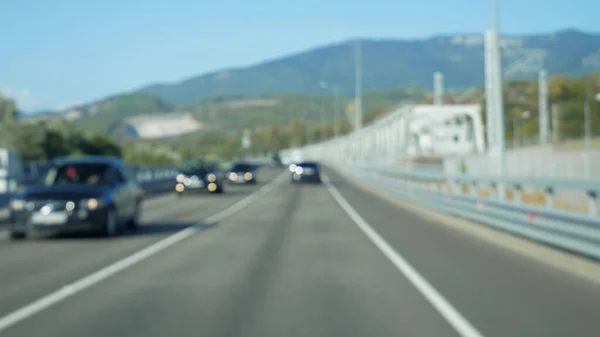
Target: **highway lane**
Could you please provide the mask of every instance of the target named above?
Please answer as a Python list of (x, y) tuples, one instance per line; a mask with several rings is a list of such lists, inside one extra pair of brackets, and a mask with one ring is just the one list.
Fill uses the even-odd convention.
[(200, 223), (206, 218), (223, 210), (255, 191), (281, 173), (280, 169), (265, 168), (259, 171), (259, 181), (258, 185), (236, 186), (228, 186), (224, 195), (190, 195), (179, 199), (173, 193), (151, 198), (144, 201), (140, 228), (113, 239), (98, 238), (80, 235), (60, 237), (37, 236), (21, 242), (10, 242), (6, 232), (0, 231), (0, 317), (63, 286), (125, 257), (186, 227)]
[(451, 303), (481, 331), (487, 336), (600, 336), (600, 282), (593, 282), (577, 277), (513, 251), (489, 243), (403, 209), (385, 199), (367, 193), (337, 173), (327, 170), (332, 183), (362, 217), (429, 281)]
[[(458, 336), (455, 332), (392, 266), (358, 229), (322, 186), (294, 186), (287, 180), (269, 193), (209, 231), (194, 236), (145, 261), (7, 330), (6, 336), (167, 336), (346, 336)], [(66, 317), (66, 324), (55, 324)]]
[[(1, 332), (0, 336), (163, 336), (167, 335), (190, 336), (459, 336), (457, 332), (409, 281), (357, 227), (324, 186), (293, 186), (285, 180), (265, 195), (209, 230), (199, 232), (155, 255)], [(327, 170), (331, 183), (368, 223), (378, 232), (471, 323), (485, 336), (597, 336), (600, 329), (600, 288), (598, 284), (586, 281), (421, 217), (359, 189), (337, 174)]]

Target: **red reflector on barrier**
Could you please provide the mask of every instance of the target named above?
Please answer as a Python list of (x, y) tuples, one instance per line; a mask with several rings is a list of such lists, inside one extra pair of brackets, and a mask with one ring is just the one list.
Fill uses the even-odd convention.
[(529, 213), (528, 217), (529, 219), (529, 221), (534, 221), (536, 216), (536, 214), (534, 213)]
[(483, 209), (485, 206), (485, 204), (483, 202), (479, 201), (476, 203), (476, 207), (479, 209)]

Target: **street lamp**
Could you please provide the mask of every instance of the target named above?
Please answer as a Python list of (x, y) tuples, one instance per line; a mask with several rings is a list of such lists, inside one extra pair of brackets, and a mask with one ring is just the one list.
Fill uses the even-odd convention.
[[(338, 100), (337, 103), (338, 104), (334, 104), (333, 111), (333, 117), (334, 137), (337, 137), (339, 134), (339, 115), (338, 117), (340, 107), (338, 106), (339, 102)], [(340, 92), (338, 88), (327, 83), (328, 82), (321, 81), (320, 83), (319, 81), (319, 86), (323, 89), (332, 91), (337, 100), (339, 95), (340, 97)]]
[(354, 64), (355, 79), (355, 131), (360, 130), (362, 127), (363, 118), (362, 113), (362, 65), (362, 50), (360, 40), (356, 40), (354, 47), (354, 57), (355, 65)]
[(318, 107), (312, 103), (310, 105), (310, 109), (311, 111), (318, 110), (318, 111), (320, 115), (320, 120), (321, 124), (320, 129), (320, 141), (324, 140), (324, 138), (325, 138), (323, 125), (325, 124), (324, 117), (323, 109)]
[[(592, 134), (591, 125), (591, 111), (589, 101), (587, 97), (586, 98), (584, 104), (584, 134), (585, 148), (588, 149), (591, 147), (591, 138)], [(594, 98), (596, 101), (600, 102), (600, 93), (597, 93)]]

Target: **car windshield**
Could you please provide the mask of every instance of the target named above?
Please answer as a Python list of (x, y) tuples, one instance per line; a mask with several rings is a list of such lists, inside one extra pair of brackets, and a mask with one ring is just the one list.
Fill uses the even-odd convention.
[(181, 172), (186, 173), (204, 172), (214, 170), (215, 166), (215, 164), (211, 162), (193, 161), (195, 162), (189, 162), (183, 165), (180, 170)]
[(244, 172), (251, 171), (253, 167), (251, 166), (253, 165), (242, 163), (237, 163), (239, 164), (235, 164), (232, 168), (232, 171), (240, 172)]
[(313, 162), (303, 162), (305, 163), (300, 163), (295, 166), (298, 166), (304, 168), (311, 168), (316, 170), (317, 168), (318, 170), (318, 164)]
[(51, 167), (46, 174), (44, 180), (44, 186), (74, 185), (109, 185), (108, 172), (110, 168), (109, 164), (97, 163), (76, 163), (74, 164), (67, 164)]

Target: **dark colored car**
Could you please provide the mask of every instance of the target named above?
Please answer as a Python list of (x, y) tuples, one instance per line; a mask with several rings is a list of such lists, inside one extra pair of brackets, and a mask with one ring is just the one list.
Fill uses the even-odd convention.
[(127, 227), (134, 228), (138, 226), (143, 192), (136, 182), (127, 178), (125, 166), (119, 158), (97, 156), (92, 156), (76, 159), (63, 159), (53, 161), (42, 179), (19, 194), (10, 202), (10, 216), (9, 225), (11, 239), (22, 239), (32, 232), (89, 232), (112, 236), (116, 235)]
[(320, 168), (319, 164), (315, 162), (302, 162), (300, 163), (292, 164), (289, 168), (292, 173), (292, 183), (308, 182), (317, 183), (321, 183)]
[(228, 181), (232, 184), (257, 184), (257, 178), (256, 178), (258, 167), (252, 164), (243, 162), (234, 163), (234, 164), (227, 174)]
[(177, 181), (175, 189), (179, 196), (183, 196), (185, 193), (194, 192), (224, 193), (225, 177), (223, 171), (219, 163), (215, 161), (207, 161), (197, 160), (186, 163), (180, 170), (180, 173), (176, 176)]

